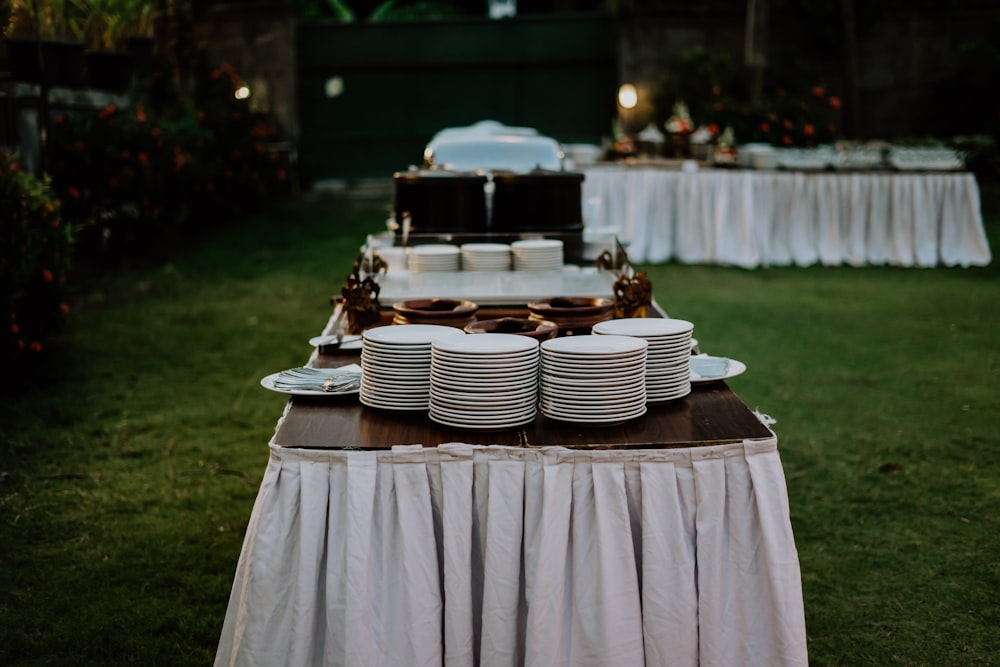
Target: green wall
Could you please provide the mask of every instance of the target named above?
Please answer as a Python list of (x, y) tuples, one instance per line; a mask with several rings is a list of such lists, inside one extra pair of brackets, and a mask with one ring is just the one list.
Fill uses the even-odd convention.
[[(298, 33), (298, 88), (301, 135), (299, 157), (303, 181), (308, 184), (325, 179), (388, 178), (395, 172), (420, 162), (424, 145), (438, 129), (489, 119), (512, 125), (530, 126), (563, 142), (597, 142), (610, 131), (615, 109), (616, 65), (612, 22), (606, 17), (594, 13), (550, 18), (520, 18), (498, 21), (485, 19), (402, 23), (375, 23), (300, 26)], [(343, 80), (342, 92), (333, 98), (326, 95), (326, 82), (334, 76)]]

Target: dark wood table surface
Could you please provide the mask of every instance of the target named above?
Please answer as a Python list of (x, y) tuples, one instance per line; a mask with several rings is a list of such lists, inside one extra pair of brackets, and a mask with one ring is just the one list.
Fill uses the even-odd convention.
[[(688, 397), (650, 406), (645, 415), (618, 425), (593, 427), (554, 420), (540, 414), (528, 425), (503, 431), (486, 432), (446, 427), (433, 422), (425, 412), (400, 412), (375, 409), (360, 404), (356, 395), (321, 397), (294, 397), (274, 436), (274, 443), (288, 447), (386, 449), (396, 445), (418, 444), (436, 446), (443, 443), (496, 444), (519, 447), (556, 445), (569, 447), (648, 448), (704, 446), (771, 437), (771, 433), (724, 382), (695, 385)], [(357, 352), (317, 355), (314, 366), (332, 368), (361, 361)]]

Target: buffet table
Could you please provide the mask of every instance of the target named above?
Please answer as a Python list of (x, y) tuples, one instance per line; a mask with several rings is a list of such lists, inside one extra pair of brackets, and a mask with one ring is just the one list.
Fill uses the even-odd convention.
[[(528, 426), (492, 433), (447, 428), (424, 415), (368, 409), (352, 397), (292, 397), (270, 443), (270, 459), (246, 532), (216, 658), (216, 665), (533, 665), (542, 666), (717, 665), (807, 665), (807, 656), (800, 576), (776, 435), (722, 382), (696, 387), (688, 397), (653, 406), (645, 416), (615, 426), (583, 427), (539, 416)], [(335, 367), (357, 360), (356, 353), (314, 354), (313, 366)]]
[(692, 172), (654, 166), (598, 165), (585, 169), (583, 199), (591, 204), (588, 226), (616, 226), (633, 262), (659, 262), (705, 263), (745, 267), (799, 265), (979, 266), (988, 264), (992, 258), (983, 225), (978, 186), (972, 173), (870, 172), (845, 173), (708, 169)]

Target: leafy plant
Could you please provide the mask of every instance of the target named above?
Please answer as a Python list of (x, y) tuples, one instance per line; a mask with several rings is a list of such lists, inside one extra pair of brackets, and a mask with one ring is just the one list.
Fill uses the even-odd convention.
[(154, 23), (157, 13), (153, 0), (58, 0), (72, 3), (81, 16), (85, 17), (81, 24), (80, 30), (91, 49), (99, 50), (122, 50), (127, 38), (135, 36), (152, 37), (154, 28)]
[(10, 37), (51, 39), (67, 39), (80, 40), (84, 39), (85, 14), (74, 0), (8, 0), (4, 34)]
[(24, 171), (13, 154), (0, 150), (0, 209), (3, 213), (0, 229), (0, 316), (2, 323), (0, 334), (0, 358), (5, 365), (23, 362), (31, 356), (42, 352), (47, 339), (62, 323), (68, 310), (63, 294), (70, 263), (72, 228), (62, 222), (58, 200), (54, 197), (49, 178), (39, 179)]

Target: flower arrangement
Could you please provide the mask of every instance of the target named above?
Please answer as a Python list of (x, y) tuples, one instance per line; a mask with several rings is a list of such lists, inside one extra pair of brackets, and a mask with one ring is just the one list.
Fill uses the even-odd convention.
[(49, 179), (39, 179), (24, 171), (13, 154), (0, 150), (0, 209), (4, 212), (0, 235), (0, 312), (3, 318), (0, 336), (0, 357), (7, 368), (25, 363), (42, 352), (48, 339), (63, 322), (69, 310), (64, 294), (73, 239), (72, 228), (62, 221), (58, 199), (54, 197)]

